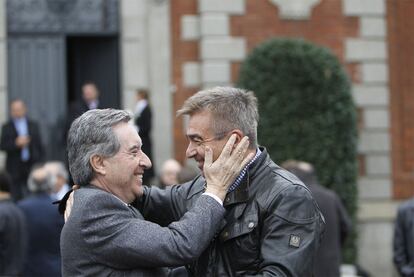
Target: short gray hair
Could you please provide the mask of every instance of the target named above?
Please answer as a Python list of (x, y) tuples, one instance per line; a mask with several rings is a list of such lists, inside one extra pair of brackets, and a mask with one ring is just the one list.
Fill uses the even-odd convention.
[(90, 158), (95, 155), (99, 155), (105, 157), (112, 157), (120, 150), (120, 143), (114, 132), (112, 127), (122, 122), (126, 123), (131, 119), (131, 115), (127, 112), (123, 110), (107, 109), (94, 109), (86, 112), (79, 117), (72, 123), (68, 136), (68, 154), (69, 170), (75, 184), (82, 186), (88, 185), (94, 177), (94, 172), (90, 164)]
[(39, 166), (34, 166), (32, 170), (29, 175), (27, 183), (29, 191), (33, 193), (51, 192), (50, 191), (52, 190), (54, 183), (53, 185), (52, 177), (44, 168)]
[(64, 163), (60, 161), (50, 161), (45, 163), (45, 167), (49, 167), (49, 166), (53, 168), (52, 173), (54, 175), (56, 175), (56, 177), (61, 177), (68, 181), (68, 172)]
[(250, 148), (256, 148), (258, 143), (257, 140), (257, 129), (259, 118), (257, 100), (253, 92), (237, 88), (227, 87), (215, 87), (215, 88), (199, 91), (185, 101), (181, 109), (177, 111), (177, 115), (190, 115), (207, 110), (212, 113), (213, 119), (212, 128), (216, 136), (219, 136), (233, 129), (240, 129), (245, 135), (249, 137), (250, 143)]

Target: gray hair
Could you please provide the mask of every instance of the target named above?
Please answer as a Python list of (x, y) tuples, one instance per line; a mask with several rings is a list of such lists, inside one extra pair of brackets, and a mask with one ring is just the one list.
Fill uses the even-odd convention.
[(50, 161), (46, 163), (45, 162), (45, 167), (50, 167), (53, 169), (52, 172), (56, 177), (61, 177), (67, 181), (68, 179), (68, 172), (66, 168), (64, 163), (60, 161)]
[(257, 129), (259, 118), (257, 103), (257, 99), (252, 91), (229, 87), (215, 87), (215, 88), (199, 91), (185, 101), (181, 109), (177, 111), (177, 115), (190, 115), (207, 110), (212, 113), (213, 119), (212, 128), (216, 136), (221, 136), (233, 129), (240, 129), (245, 135), (249, 137), (250, 143), (250, 148), (256, 148), (258, 143), (257, 140)]
[(54, 183), (53, 185), (52, 176), (48, 173), (46, 172), (44, 168), (35, 166), (30, 173), (28, 179), (27, 183), (29, 191), (33, 193), (49, 192), (52, 190)]
[(94, 172), (90, 163), (91, 156), (98, 155), (105, 157), (112, 157), (120, 150), (120, 143), (114, 132), (112, 127), (122, 122), (126, 123), (131, 119), (131, 115), (127, 112), (123, 110), (107, 109), (94, 109), (86, 112), (79, 117), (73, 122), (69, 131), (68, 140), (68, 154), (69, 170), (75, 184), (82, 186), (88, 185), (94, 177)]

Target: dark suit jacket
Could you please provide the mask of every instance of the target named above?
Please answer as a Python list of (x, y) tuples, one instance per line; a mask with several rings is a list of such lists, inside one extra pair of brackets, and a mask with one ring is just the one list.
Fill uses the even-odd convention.
[(397, 217), (396, 217), (394, 234), (393, 243), (393, 257), (394, 263), (398, 271), (402, 277), (414, 277), (414, 198), (413, 198), (402, 203), (398, 208)]
[(52, 203), (53, 201), (49, 195), (45, 193), (38, 193), (17, 203), (26, 216), (28, 231), (28, 242), (27, 261), (24, 268), (24, 276), (61, 276), (61, 265), (59, 241), (60, 241), (60, 233), (64, 223), (63, 218)]
[(112, 194), (92, 186), (88, 186), (75, 191), (72, 211), (62, 230), (61, 239), (61, 247), (63, 270), (63, 276), (164, 276), (167, 272), (160, 267), (186, 264), (198, 257), (213, 237), (224, 215), (225, 209), (210, 196), (202, 196), (194, 205), (191, 210), (184, 215), (180, 221), (174, 222), (166, 227), (162, 227), (156, 224), (145, 220), (139, 212), (131, 206), (126, 204)]
[(340, 276), (340, 265), (342, 261), (341, 249), (346, 238), (351, 231), (352, 223), (341, 201), (335, 192), (318, 184), (308, 184), (308, 186), (311, 191), (314, 198), (319, 206), (321, 211), (325, 218), (326, 228), (319, 248), (316, 255), (314, 270), (315, 276), (327, 276), (331, 277)]
[[(9, 120), (2, 128), (0, 143), (0, 150), (6, 151), (7, 155), (6, 162), (6, 169), (14, 179), (15, 176), (20, 174), (21, 166), (23, 162), (21, 160), (21, 151), (23, 150), (15, 145), (15, 141), (18, 135), (16, 129), (12, 120)], [(44, 151), (40, 136), (39, 128), (36, 122), (35, 122), (27, 118), (28, 126), (28, 132), (31, 139), (29, 146), (30, 157), (29, 164), (32, 165), (43, 160)]]
[(0, 200), (0, 276), (20, 276), (23, 271), (23, 266), (25, 258), (25, 254), (27, 239), (27, 229), (24, 215), (22, 212), (11, 199)]
[[(135, 125), (139, 127), (139, 134), (142, 140), (143, 145), (142, 146), (142, 151), (151, 159), (149, 160), (153, 160), (152, 153), (152, 144), (150, 135), (152, 127), (152, 114), (151, 109), (149, 105), (147, 105), (141, 113), (140, 116), (135, 118)], [(154, 172), (154, 168), (153, 167), (150, 169), (145, 171), (144, 176), (145, 181), (155, 176)], [(145, 186), (148, 183), (144, 182)]]

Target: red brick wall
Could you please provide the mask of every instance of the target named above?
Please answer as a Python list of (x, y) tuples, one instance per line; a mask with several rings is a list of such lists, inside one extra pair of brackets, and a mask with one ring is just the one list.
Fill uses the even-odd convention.
[[(345, 17), (342, 13), (342, 1), (323, 1), (312, 10), (312, 15), (310, 19), (301, 21), (280, 19), (277, 7), (267, 0), (246, 0), (246, 15), (232, 16), (230, 22), (231, 36), (246, 38), (248, 52), (263, 41), (272, 37), (300, 37), (329, 48), (343, 61), (344, 55), (345, 39), (351, 37), (358, 37), (359, 23), (357, 17)], [(183, 87), (182, 82), (181, 69), (184, 61), (195, 61), (199, 59), (198, 43), (192, 42), (183, 42), (180, 38), (180, 17), (185, 14), (197, 14), (197, 0), (176, 0), (171, 2), (173, 74), (172, 82), (177, 88), (174, 101), (174, 106), (177, 110), (185, 99), (197, 90)], [(182, 128), (182, 119), (174, 121), (175, 157), (183, 161), (186, 142)], [(354, 82), (359, 82), (359, 76), (356, 64), (347, 64), (346, 68)], [(240, 63), (232, 63), (232, 77), (233, 81), (237, 80)]]
[(412, 32), (414, 25), (414, 1), (387, 1), (388, 20), (388, 46), (389, 50), (391, 117), (392, 145), (392, 165), (394, 198), (407, 198), (414, 196), (414, 90), (414, 79), (412, 75), (414, 71), (414, 58), (413, 60), (414, 39)]
[(183, 86), (182, 66), (185, 62), (192, 61), (199, 61), (199, 44), (195, 41), (185, 41), (181, 40), (181, 17), (184, 15), (188, 15), (197, 14), (198, 9), (197, 0), (175, 0), (171, 2), (171, 14), (172, 44), (172, 83), (176, 88), (174, 99), (173, 108), (174, 114), (172, 116), (174, 132), (174, 148), (175, 158), (182, 162), (184, 161), (187, 142), (183, 132), (183, 122), (182, 117), (178, 118), (175, 116), (175, 112), (179, 109), (185, 100), (197, 91), (197, 89), (190, 89)]

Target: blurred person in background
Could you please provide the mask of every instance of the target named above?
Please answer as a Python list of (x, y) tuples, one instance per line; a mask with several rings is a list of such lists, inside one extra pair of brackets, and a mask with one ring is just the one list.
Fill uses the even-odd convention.
[[(152, 128), (152, 112), (151, 108), (149, 104), (149, 96), (147, 90), (137, 90), (136, 95), (136, 103), (134, 111), (134, 123), (142, 140), (142, 149), (144, 153), (148, 156), (151, 161), (153, 161), (152, 148), (151, 132)], [(151, 180), (155, 175), (155, 171), (154, 167), (152, 167), (146, 171), (143, 178), (143, 184), (148, 186)]]
[(82, 97), (80, 101), (76, 101), (71, 105), (68, 118), (70, 119), (70, 123), (79, 116), (83, 114), (85, 112), (89, 110), (100, 108), (99, 95), (99, 91), (95, 83), (88, 81), (89, 82), (85, 82), (82, 86)]
[(401, 277), (414, 277), (414, 197), (400, 204), (398, 208), (397, 216), (395, 222), (393, 244), (393, 257), (394, 263)]
[(52, 177), (53, 187), (51, 193), (51, 195), (52, 199), (57, 200), (61, 200), (66, 193), (70, 190), (70, 186), (68, 184), (68, 172), (63, 162), (57, 161), (51, 161), (46, 163), (45, 164), (45, 168)]
[(351, 233), (352, 224), (351, 220), (341, 201), (335, 192), (322, 186), (318, 182), (317, 177), (313, 166), (309, 163), (303, 161), (289, 160), (282, 163), (281, 166), (295, 175), (311, 190), (312, 194), (324, 216), (326, 224), (325, 232), (322, 238), (321, 244), (316, 256), (314, 267), (314, 272), (315, 276), (340, 277), (340, 266), (342, 262), (342, 257), (341, 253), (347, 236)]
[(102, 108), (101, 107), (99, 99), (99, 91), (96, 84), (90, 81), (88, 81), (83, 84), (81, 89), (82, 91), (81, 99), (70, 104), (66, 118), (64, 138), (65, 144), (66, 142), (67, 133), (69, 129), (71, 124), (74, 120), (85, 112), (92, 109)]
[(64, 223), (63, 218), (52, 204), (52, 199), (50, 195), (54, 185), (51, 176), (45, 168), (38, 165), (34, 167), (29, 176), (28, 183), (28, 187), (32, 194), (31, 196), (19, 202), (18, 205), (24, 213), (26, 218), (28, 230), (28, 238), (27, 257), (24, 268), (24, 276), (61, 276), (61, 263), (59, 242), (60, 238), (60, 233)]
[(167, 159), (162, 165), (160, 175), (160, 186), (161, 188), (165, 188), (167, 186), (175, 185), (179, 183), (178, 180), (178, 175), (182, 168), (181, 164), (176, 160), (174, 159)]
[(22, 212), (12, 200), (10, 192), (10, 188), (12, 185), (11, 177), (4, 171), (0, 169), (0, 276), (20, 276), (23, 272), (24, 261), (27, 243), (27, 234), (25, 218)]
[(32, 165), (43, 160), (44, 151), (39, 130), (38, 124), (27, 117), (27, 111), (25, 103), (20, 99), (14, 99), (10, 105), (10, 120), (3, 125), (1, 133), (0, 144), (0, 149), (5, 151), (7, 155), (6, 160), (6, 169), (11, 176), (12, 180), (11, 193), (14, 200), (17, 201), (23, 198), (27, 192), (27, 178)]

